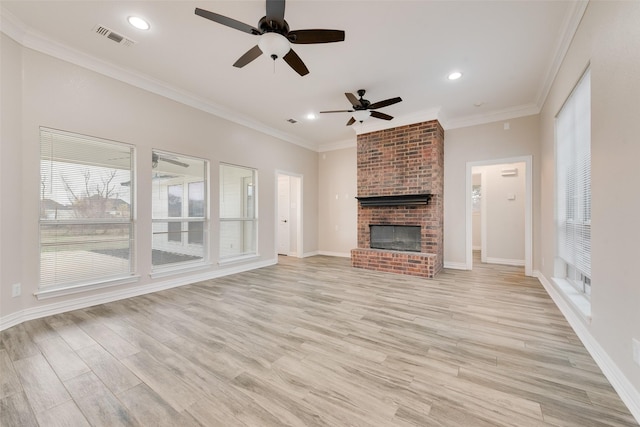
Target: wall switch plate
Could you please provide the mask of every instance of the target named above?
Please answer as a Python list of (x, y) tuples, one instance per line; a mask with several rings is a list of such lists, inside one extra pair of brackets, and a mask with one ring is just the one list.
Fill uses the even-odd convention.
[(633, 359), (636, 364), (640, 366), (640, 342), (638, 339), (632, 338)]
[(12, 285), (12, 297), (17, 297), (21, 295), (21, 285), (20, 283), (16, 283)]

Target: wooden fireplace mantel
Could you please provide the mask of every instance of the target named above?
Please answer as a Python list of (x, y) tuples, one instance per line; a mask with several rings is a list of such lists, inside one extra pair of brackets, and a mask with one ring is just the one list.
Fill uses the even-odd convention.
[(398, 195), (378, 196), (356, 197), (362, 207), (369, 206), (399, 206), (422, 205), (428, 205), (429, 202), (433, 195), (431, 194), (412, 194), (408, 195)]

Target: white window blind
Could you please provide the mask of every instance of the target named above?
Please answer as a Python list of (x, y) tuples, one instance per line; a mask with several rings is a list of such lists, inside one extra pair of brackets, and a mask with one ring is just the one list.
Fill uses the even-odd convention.
[(153, 150), (152, 155), (152, 219), (153, 225), (152, 234), (152, 263), (154, 270), (170, 267), (177, 267), (205, 262), (208, 256), (207, 245), (208, 222), (207, 213), (208, 164), (205, 160)]
[(220, 258), (225, 259), (249, 255), (257, 253), (257, 226), (258, 222), (257, 209), (257, 170), (249, 168), (221, 163), (220, 168)]
[(132, 146), (102, 139), (44, 128), (40, 128), (41, 153), (40, 170), (40, 289), (52, 289), (100, 283), (132, 276), (134, 269), (133, 235), (134, 229), (132, 183), (134, 150)]
[(587, 70), (563, 106), (556, 119), (556, 212), (557, 250), (558, 256), (572, 268), (576, 269), (587, 278), (591, 278), (591, 131), (590, 71)]

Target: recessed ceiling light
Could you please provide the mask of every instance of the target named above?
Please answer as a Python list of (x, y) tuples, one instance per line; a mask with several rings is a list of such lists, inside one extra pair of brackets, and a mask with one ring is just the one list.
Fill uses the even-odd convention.
[(455, 71), (457, 72), (452, 72), (452, 73), (448, 75), (448, 79), (451, 80), (456, 80), (462, 77), (462, 74), (463, 73)]
[(127, 18), (128, 22), (134, 27), (141, 30), (148, 30), (150, 27), (149, 23), (143, 19), (139, 17), (135, 16), (131, 16)]
[(316, 115), (314, 113), (310, 113), (306, 115), (306, 117), (308, 120), (312, 120), (316, 119)]

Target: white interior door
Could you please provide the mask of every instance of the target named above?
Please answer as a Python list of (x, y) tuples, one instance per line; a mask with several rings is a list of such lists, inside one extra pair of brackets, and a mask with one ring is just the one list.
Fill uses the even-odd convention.
[(290, 247), (291, 231), (290, 227), (291, 223), (290, 212), (290, 201), (291, 197), (290, 192), (290, 177), (285, 175), (278, 175), (278, 255), (289, 255), (290, 251)]

